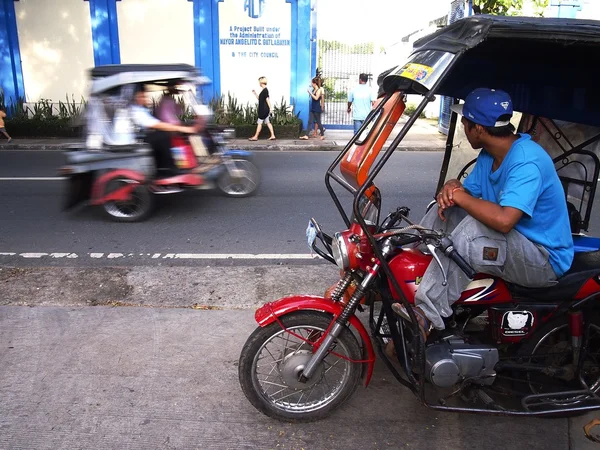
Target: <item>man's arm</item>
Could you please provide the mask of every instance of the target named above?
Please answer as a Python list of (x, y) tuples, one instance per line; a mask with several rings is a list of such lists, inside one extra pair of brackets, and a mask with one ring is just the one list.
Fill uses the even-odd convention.
[(145, 109), (136, 107), (132, 109), (132, 113), (131, 116), (134, 123), (142, 128), (146, 128), (155, 130), (171, 132), (192, 133), (196, 133), (198, 128), (172, 124), (160, 121), (154, 117)]
[(523, 211), (512, 207), (504, 207), (492, 202), (477, 198), (472, 196), (462, 188), (456, 188), (452, 194), (452, 200), (454, 204), (464, 209), (467, 213), (480, 222), (489, 227), (499, 232), (506, 234), (514, 228), (523, 215)]
[(351, 108), (353, 101), (353, 92), (350, 92), (348, 99), (348, 105), (347, 112), (349, 113), (351, 112)]
[(164, 122), (158, 122), (153, 125), (148, 127), (149, 128), (160, 131), (174, 132), (187, 133), (193, 133), (197, 132), (196, 127), (176, 125)]

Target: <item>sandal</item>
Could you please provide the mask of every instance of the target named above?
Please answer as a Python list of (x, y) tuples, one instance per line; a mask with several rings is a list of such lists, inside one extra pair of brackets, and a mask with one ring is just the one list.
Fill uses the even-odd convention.
[[(418, 326), (425, 343), (427, 340), (427, 338), (432, 329), (432, 324), (422, 311), (417, 307), (413, 307), (413, 311), (416, 317)], [(401, 303), (392, 303), (392, 309), (397, 315), (410, 322), (412, 322), (411, 318), (408, 312), (405, 308)]]
[(259, 139), (252, 137), (247, 139), (250, 141), (256, 141)]
[(309, 139), (308, 136), (300, 136), (299, 139), (302, 140), (307, 140)]
[(274, 137), (271, 137), (267, 140), (276, 140), (276, 137), (272, 136)]

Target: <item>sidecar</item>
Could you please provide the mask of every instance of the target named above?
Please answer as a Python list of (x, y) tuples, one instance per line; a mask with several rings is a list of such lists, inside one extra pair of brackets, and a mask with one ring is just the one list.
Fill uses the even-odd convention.
[[(455, 105), (477, 87), (489, 87), (503, 90), (511, 94), (514, 110), (513, 123), (518, 132), (527, 132), (545, 148), (552, 158), (564, 189), (576, 251), (574, 267), (586, 267), (590, 273), (599, 271), (600, 239), (587, 233), (600, 234), (600, 228), (592, 229), (592, 223), (600, 218), (592, 211), (600, 172), (600, 88), (595, 70), (587, 69), (586, 60), (600, 56), (600, 25), (598, 21), (489, 16), (479, 15), (461, 20), (417, 41), (407, 62), (387, 71), (379, 77), (380, 87), (378, 105), (327, 171), (326, 184), (332, 199), (357, 243), (346, 241), (343, 233), (331, 237), (318, 230), (317, 236), (322, 245), (321, 256), (341, 267), (358, 267), (369, 272), (373, 267), (364, 260), (379, 262), (397, 302), (413, 297), (419, 278), (412, 269), (400, 273), (405, 280), (399, 280), (397, 267), (391, 267), (377, 239), (381, 237), (382, 224), (380, 220), (381, 194), (375, 184), (376, 177), (427, 105), (438, 96), (448, 96)], [(437, 409), (480, 411), (504, 414), (551, 414), (600, 409), (597, 381), (582, 384), (590, 388), (545, 396), (541, 394), (525, 396), (518, 407), (502, 407), (487, 398), (479, 399), (479, 406), (452, 405), (427, 396), (423, 378), (414, 375), (413, 364), (424, 370), (430, 359), (423, 346), (417, 344), (412, 348), (395, 347), (403, 367), (400, 372), (382, 355), (398, 380), (416, 393), (424, 404)], [(436, 193), (448, 179), (467, 177), (479, 151), (471, 149), (456, 113), (452, 113)], [(393, 325), (382, 327), (382, 323), (393, 321), (394, 315), (386, 312), (374, 313), (371, 307), (371, 331), (381, 349), (391, 338), (400, 342), (407, 331), (400, 322), (397, 330)], [(422, 99), (416, 110), (400, 129), (387, 149), (383, 145), (391, 137), (405, 107), (404, 98), (407, 94), (420, 95)], [(352, 210), (346, 211), (333, 186), (342, 186), (353, 195)], [(372, 258), (355, 259), (368, 242), (373, 250)], [(597, 297), (596, 288), (591, 288), (584, 301), (591, 301)], [(406, 291), (406, 279), (416, 280), (412, 291)], [(410, 261), (415, 266), (421, 263), (419, 259)], [(410, 362), (409, 353), (417, 356)], [(526, 292), (515, 290), (517, 296)]]

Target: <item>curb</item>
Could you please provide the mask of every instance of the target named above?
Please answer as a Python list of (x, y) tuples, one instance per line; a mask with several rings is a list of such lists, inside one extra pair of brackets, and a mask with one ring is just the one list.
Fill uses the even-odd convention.
[[(231, 142), (230, 148), (255, 152), (268, 151), (274, 152), (293, 151), (341, 151), (346, 143), (330, 142), (324, 142), (320, 144), (296, 144), (292, 143), (288, 144), (277, 144), (249, 145), (242, 143)], [(41, 143), (39, 144), (0, 144), (0, 151), (62, 151), (77, 147), (77, 144), (51, 144)], [(444, 146), (420, 146), (408, 145), (404, 146), (400, 144), (397, 149), (404, 151), (444, 151)], [(387, 144), (382, 150), (387, 150)]]

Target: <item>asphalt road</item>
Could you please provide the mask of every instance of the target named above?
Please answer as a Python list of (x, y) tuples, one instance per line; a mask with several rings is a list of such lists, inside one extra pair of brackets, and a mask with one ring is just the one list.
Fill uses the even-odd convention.
[[(215, 193), (191, 192), (163, 197), (156, 213), (146, 223), (115, 224), (90, 207), (69, 214), (61, 211), (64, 182), (53, 178), (63, 158), (60, 152), (0, 152), (0, 429), (0, 448), (204, 448), (379, 449), (383, 448), (446, 449), (591, 449), (595, 446), (583, 437), (582, 426), (597, 415), (593, 413), (575, 419), (534, 419), (436, 413), (420, 405), (378, 361), (370, 388), (361, 389), (329, 419), (313, 424), (284, 424), (268, 419), (253, 409), (240, 392), (236, 363), (244, 341), (255, 326), (252, 310), (264, 302), (295, 293), (320, 294), (340, 276), (333, 265), (305, 259), (282, 263), (280, 257), (255, 263), (247, 254), (308, 255), (304, 231), (309, 217), (315, 217), (331, 233), (343, 225), (324, 186), (324, 171), (336, 154), (328, 152), (256, 152), (256, 161), (263, 174), (263, 183), (254, 198), (228, 199)], [(384, 213), (402, 204), (412, 208), (412, 218), (419, 218), (433, 194), (442, 157), (438, 152), (407, 152), (394, 154), (379, 178)], [(177, 259), (176, 254), (234, 254), (246, 257), (229, 260), (227, 271), (206, 259)], [(344, 193), (345, 204), (350, 205), (350, 196)]]
[[(136, 263), (146, 263), (140, 255), (201, 254), (309, 254), (305, 238), (305, 230), (309, 219), (314, 216), (326, 231), (332, 232), (343, 229), (343, 223), (325, 187), (324, 176), (326, 169), (336, 155), (332, 152), (256, 152), (255, 160), (262, 173), (262, 184), (254, 197), (238, 199), (227, 198), (217, 192), (193, 191), (158, 197), (158, 208), (146, 222), (130, 224), (115, 223), (106, 218), (99, 208), (85, 208), (72, 212), (61, 211), (66, 182), (54, 178), (64, 156), (59, 152), (39, 151), (2, 151), (0, 155), (0, 253), (58, 253), (84, 255), (92, 253), (136, 255)], [(380, 174), (379, 186), (382, 192), (384, 214), (402, 204), (412, 208), (412, 218), (418, 218), (423, 214), (426, 205), (432, 198), (442, 157), (440, 152), (405, 152), (394, 155)], [(345, 205), (351, 207), (351, 196), (340, 188)], [(5, 255), (0, 262), (8, 261)]]

